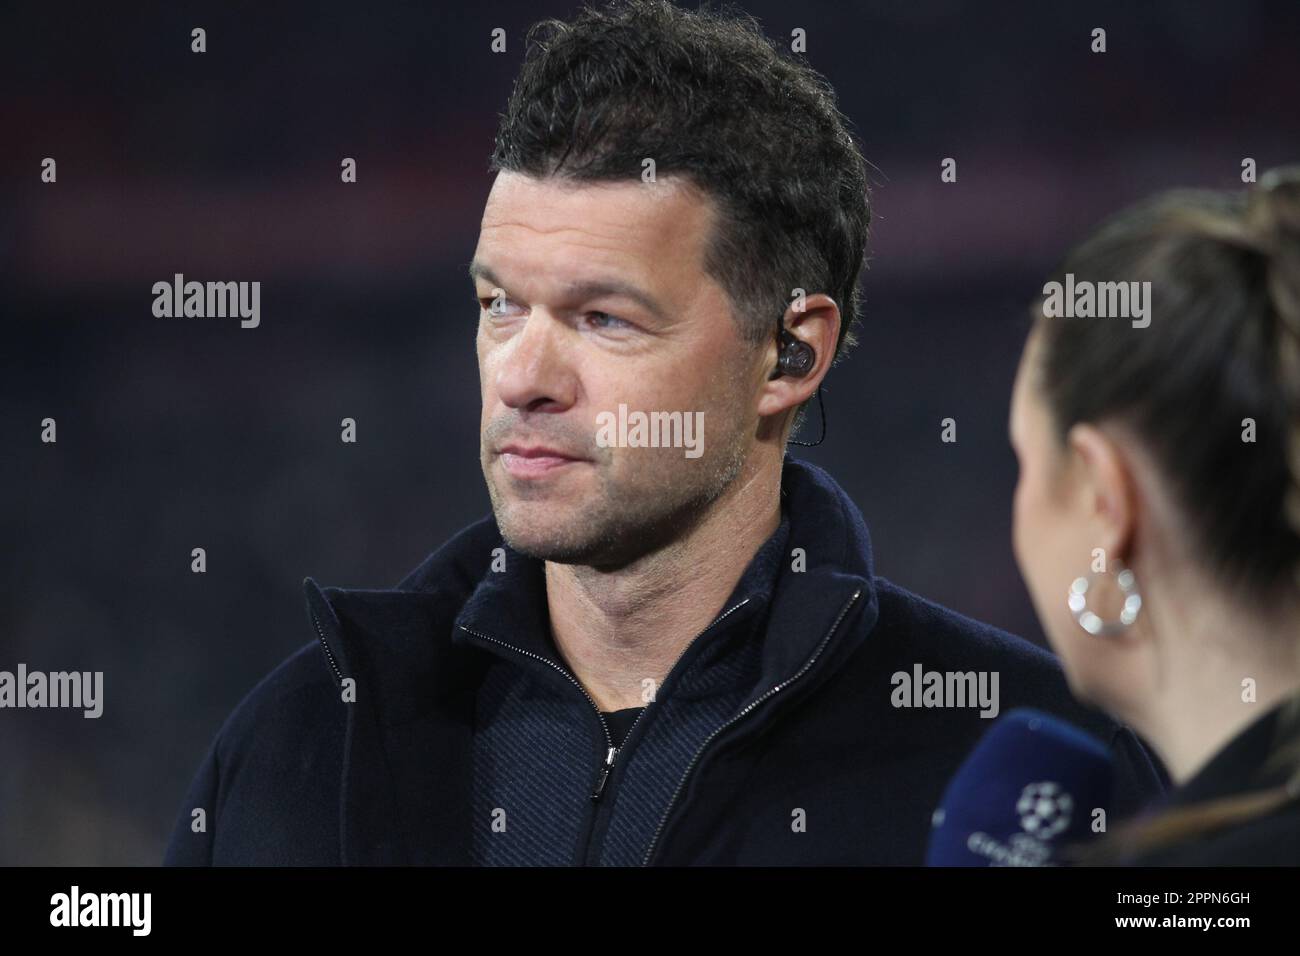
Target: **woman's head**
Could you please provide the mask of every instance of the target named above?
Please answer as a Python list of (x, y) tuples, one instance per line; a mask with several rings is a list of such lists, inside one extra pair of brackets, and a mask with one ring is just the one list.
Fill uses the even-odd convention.
[[(1015, 503), (1015, 550), (1040, 618), (1077, 694), (1122, 715), (1159, 680), (1159, 654), (1134, 657), (1131, 642), (1162, 623), (1178, 623), (1187, 603), (1209, 595), (1221, 604), (1263, 614), (1295, 606), (1300, 590), (1300, 169), (1270, 174), (1246, 192), (1177, 191), (1154, 197), (1112, 218), (1073, 251), (1052, 278), (1061, 288), (1039, 302), (1012, 398), (1011, 433), (1021, 468)], [(1132, 626), (1096, 636), (1082, 625), (1066, 601), (1077, 578), (1090, 580), (1086, 607), (1108, 622), (1118, 622), (1124, 599), (1115, 572), (1131, 568), (1144, 602)], [(1105, 314), (1119, 304), (1124, 315)]]

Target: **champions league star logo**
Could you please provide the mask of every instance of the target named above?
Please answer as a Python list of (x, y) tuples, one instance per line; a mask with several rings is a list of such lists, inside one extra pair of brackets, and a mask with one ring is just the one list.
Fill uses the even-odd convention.
[(989, 859), (994, 866), (1049, 866), (1051, 853), (1050, 841), (1069, 826), (1074, 800), (1059, 783), (1047, 781), (1027, 784), (1022, 790), (1015, 807), (1021, 830), (1004, 842), (984, 832), (973, 832), (967, 842), (967, 849), (971, 852)]
[(1016, 806), (1022, 829), (1028, 834), (1044, 841), (1050, 840), (1068, 826), (1073, 806), (1073, 799), (1057, 784), (1052, 782), (1031, 783), (1023, 789)]

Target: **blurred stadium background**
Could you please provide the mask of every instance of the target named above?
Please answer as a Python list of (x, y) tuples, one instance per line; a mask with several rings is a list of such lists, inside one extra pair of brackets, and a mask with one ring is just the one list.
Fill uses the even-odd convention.
[[(334, 0), (307, 5), (241, 3), (7, 4), (0, 16), (0, 282), (5, 328), (0, 354), (0, 669), (104, 670), (106, 709), (98, 721), (67, 711), (0, 711), (0, 864), (153, 864), (159, 861), (187, 783), (222, 720), (257, 680), (310, 638), (300, 582), (308, 573), (326, 585), (389, 587), (449, 535), (489, 510), (477, 459), (478, 391), (471, 287), (464, 275), (490, 181), (486, 160), (532, 21), (576, 10), (572, 2), (352, 4)], [(1243, 156), (1266, 167), (1300, 159), (1300, 6), (1293, 2), (995, 3), (907, 0), (855, 4), (743, 2), (774, 39), (806, 29), (809, 61), (831, 80), (873, 163), (876, 211), (860, 347), (828, 379), (829, 436), (821, 447), (794, 451), (827, 467), (859, 503), (871, 527), (878, 572), (951, 607), (1043, 642), (1010, 551), (1010, 508), (1016, 468), (1004, 427), (1027, 303), (1063, 250), (1106, 214), (1151, 191), (1178, 185), (1237, 187)], [(235, 319), (154, 319), (151, 284), (178, 271), (194, 278), (262, 281), (261, 328), (245, 332)], [(338, 182), (342, 157), (358, 158), (359, 183)], [(939, 443), (940, 419), (958, 419), (958, 444)], [(940, 183), (940, 159), (958, 158), (958, 184)], [(339, 420), (357, 419), (359, 443), (340, 444)], [(39, 422), (57, 419), (58, 445), (40, 444)], [(58, 185), (40, 183), (40, 161), (58, 159)], [(207, 548), (208, 573), (190, 573), (190, 550)], [(192, 27), (207, 29), (208, 53), (190, 53)], [(1090, 30), (1107, 29), (1108, 53), (1090, 53)], [(489, 51), (493, 28), (507, 30), (507, 52)]]

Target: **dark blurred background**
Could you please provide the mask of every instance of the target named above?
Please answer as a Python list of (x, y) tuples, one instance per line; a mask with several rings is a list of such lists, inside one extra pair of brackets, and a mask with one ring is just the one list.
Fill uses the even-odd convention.
[[(77, 711), (0, 711), (0, 864), (156, 864), (191, 776), (223, 719), (258, 679), (311, 637), (300, 586), (306, 574), (329, 586), (390, 587), (447, 537), (490, 509), (477, 459), (478, 381), (472, 341), (477, 317), (466, 272), (490, 179), (485, 162), (533, 21), (573, 13), (577, 3), (495, 0), (456, 7), (424, 3), (6, 5), (0, 16), (0, 292), (3, 314), (0, 498), (0, 669), (104, 671), (104, 716), (88, 721)], [(871, 526), (878, 572), (958, 610), (1043, 642), (1009, 548), (1015, 465), (1004, 423), (1029, 300), (1063, 251), (1106, 214), (1146, 193), (1177, 185), (1239, 187), (1244, 156), (1264, 168), (1299, 159), (1300, 3), (1287, 2), (989, 3), (892, 0), (859, 4), (744, 2), (774, 39), (806, 29), (809, 61), (832, 81), (874, 167), (876, 213), (860, 347), (828, 379), (828, 441), (798, 454), (826, 466), (858, 502)], [(236, 319), (155, 319), (151, 286), (179, 271), (188, 278), (262, 281), (261, 327), (244, 331)], [(357, 158), (359, 182), (340, 184), (340, 160)], [(940, 443), (940, 419), (958, 419), (958, 443)], [(958, 183), (940, 183), (940, 160), (958, 159)], [(357, 419), (358, 443), (339, 442), (341, 418)], [(40, 443), (42, 418), (57, 419), (58, 444)], [(206, 28), (208, 52), (190, 53), (190, 29)], [(191, 573), (191, 548), (207, 548), (207, 574)], [(58, 184), (39, 181), (44, 157), (57, 159)], [(1108, 52), (1090, 53), (1092, 28), (1106, 28)], [(490, 52), (493, 28), (506, 29), (507, 52)]]

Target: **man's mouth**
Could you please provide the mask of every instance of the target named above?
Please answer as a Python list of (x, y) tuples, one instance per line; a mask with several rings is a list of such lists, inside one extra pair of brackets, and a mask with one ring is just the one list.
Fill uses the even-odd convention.
[(543, 477), (569, 466), (582, 463), (587, 460), (558, 449), (541, 446), (528, 446), (511, 444), (503, 447), (497, 452), (502, 465), (509, 474), (516, 478), (531, 479)]

